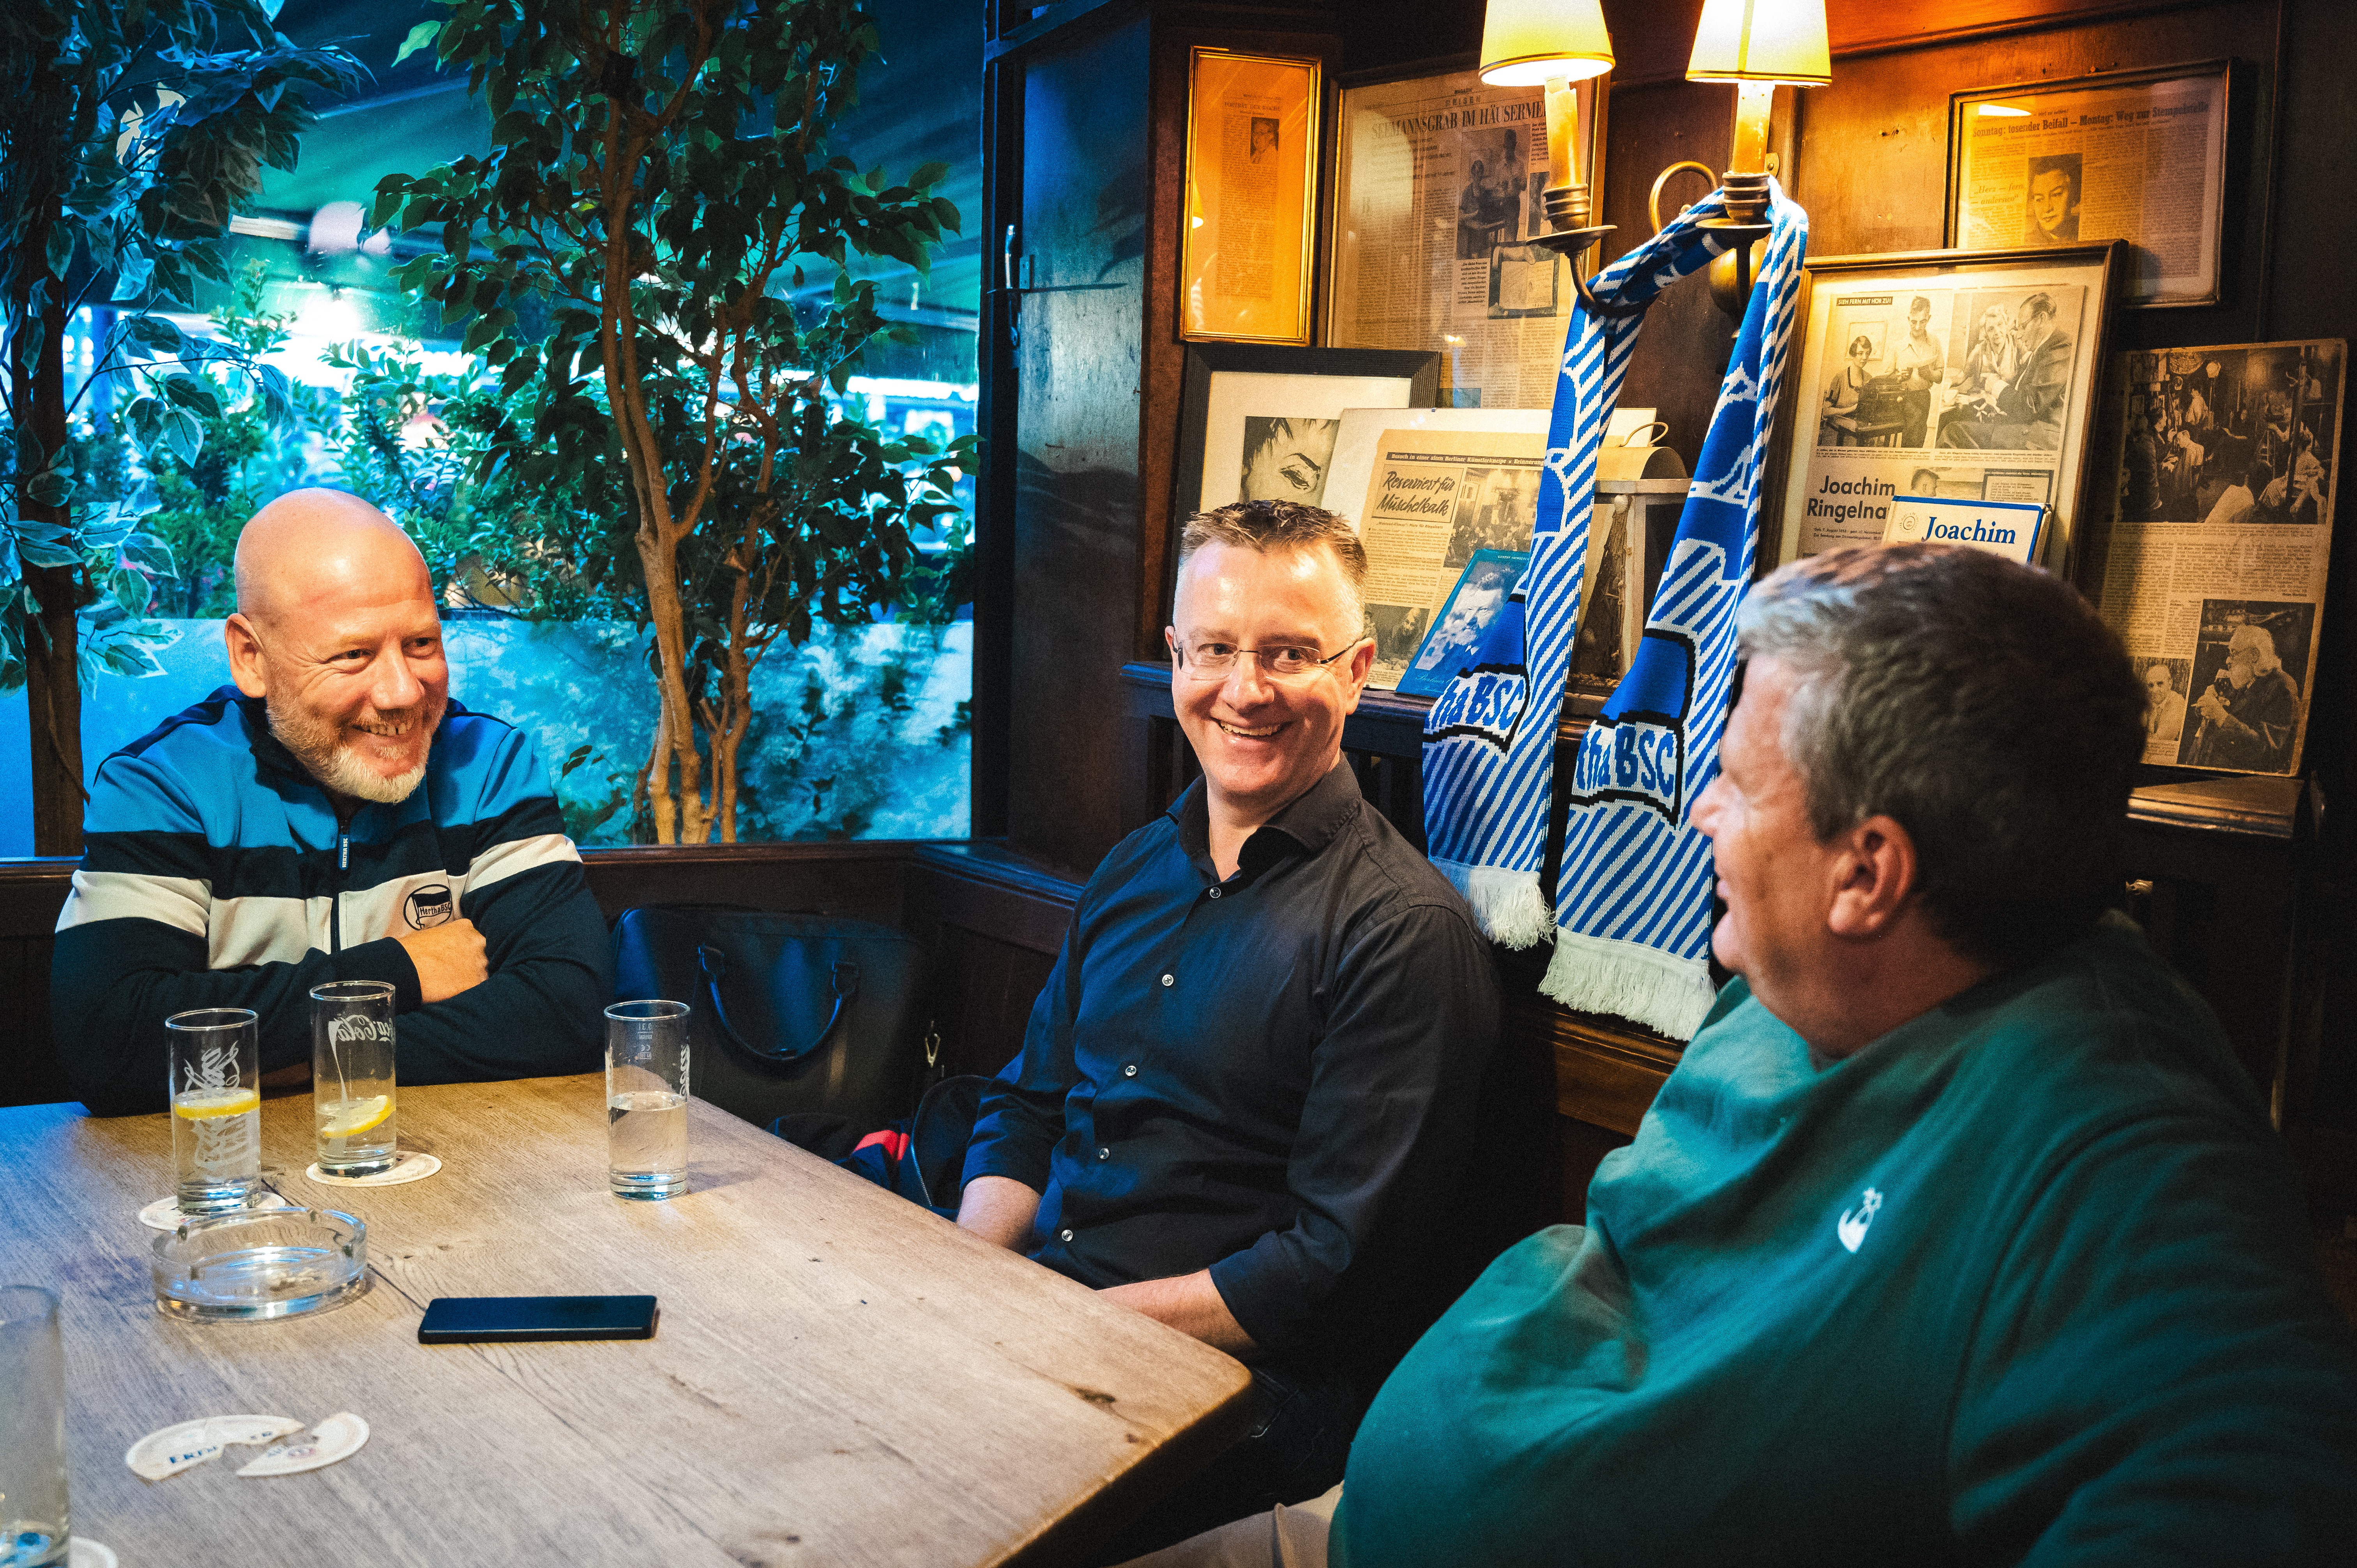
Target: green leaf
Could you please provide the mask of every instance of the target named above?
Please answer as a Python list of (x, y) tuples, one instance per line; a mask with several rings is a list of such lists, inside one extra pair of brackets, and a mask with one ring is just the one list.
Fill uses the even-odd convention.
[(134, 533), (122, 543), (120, 553), (126, 564), (163, 578), (175, 578), (178, 575), (173, 553), (168, 545), (152, 533)]
[(50, 274), (59, 279), (65, 278), (71, 265), (79, 242), (79, 230), (65, 221), (53, 221), (47, 235), (47, 261)]
[(396, 54), (393, 64), (398, 65), (412, 54), (433, 46), (444, 27), (444, 21), (438, 19), (421, 22), (414, 26), (409, 31)]
[(177, 375), (167, 378), (163, 386), (164, 395), (173, 404), (194, 411), (203, 416), (219, 419), (222, 411), (217, 393), (210, 386), (190, 376)]
[(124, 257), (118, 264), (114, 287), (110, 296), (110, 303), (120, 303), (136, 300), (146, 292), (155, 266), (154, 258), (144, 255)]
[(70, 471), (49, 468), (38, 473), (26, 482), (24, 489), (27, 499), (43, 507), (58, 507), (65, 505), (72, 497), (75, 478)]

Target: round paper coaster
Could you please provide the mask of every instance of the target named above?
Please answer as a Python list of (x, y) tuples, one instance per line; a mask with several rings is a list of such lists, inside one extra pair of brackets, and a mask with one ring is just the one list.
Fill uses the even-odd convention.
[(70, 1537), (68, 1568), (119, 1568), (119, 1559), (113, 1550), (102, 1543), (78, 1536)]
[(398, 1185), (425, 1178), (437, 1173), (443, 1164), (436, 1155), (415, 1151), (403, 1150), (398, 1152), (394, 1164), (384, 1172), (363, 1177), (349, 1177), (328, 1175), (316, 1162), (304, 1171), (306, 1178), (315, 1183), (330, 1186), (372, 1187)]
[[(178, 1208), (176, 1197), (167, 1197), (152, 1202), (139, 1211), (137, 1217), (142, 1225), (161, 1231), (173, 1231), (185, 1220), (193, 1217), (183, 1214)], [(274, 1209), (299, 1207), (274, 1191), (264, 1190), (248, 1206), (249, 1209)], [(246, 1210), (230, 1210), (224, 1212), (242, 1212)]]

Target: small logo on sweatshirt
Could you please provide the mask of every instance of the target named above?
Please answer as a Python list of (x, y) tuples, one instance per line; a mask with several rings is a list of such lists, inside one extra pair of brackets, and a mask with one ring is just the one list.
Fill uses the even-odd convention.
[(1854, 1254), (1859, 1250), (1875, 1216), (1882, 1205), (1884, 1197), (1876, 1188), (1868, 1187), (1864, 1190), (1861, 1204), (1854, 1210), (1845, 1210), (1837, 1222), (1836, 1230), (1838, 1239), (1846, 1251)]
[(449, 886), (437, 884), (420, 887), (411, 892), (406, 898), (404, 911), (406, 921), (413, 929), (423, 929), (449, 922), (456, 913)]

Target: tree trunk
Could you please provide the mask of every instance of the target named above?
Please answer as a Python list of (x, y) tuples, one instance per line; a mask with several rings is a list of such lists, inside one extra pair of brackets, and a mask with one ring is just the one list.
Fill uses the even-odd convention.
[[(82, 851), (82, 780), (77, 614), (84, 589), (79, 567), (27, 568), (26, 576), (39, 607), (37, 623), (25, 628), (35, 854), (78, 857)], [(67, 410), (63, 377), (64, 316), (59, 280), (48, 276), (39, 259), (46, 256), (49, 227), (60, 218), (58, 196), (43, 192), (35, 207), (37, 220), (24, 240), (16, 315), (20, 331), (38, 334), (38, 359), (27, 368), (18, 342), (10, 344), (11, 400), (17, 418), (18, 515), (29, 521), (63, 525), (70, 520), (70, 507), (41, 505), (25, 493), (25, 485), (67, 446)], [(30, 308), (37, 285), (47, 304), (37, 317)]]

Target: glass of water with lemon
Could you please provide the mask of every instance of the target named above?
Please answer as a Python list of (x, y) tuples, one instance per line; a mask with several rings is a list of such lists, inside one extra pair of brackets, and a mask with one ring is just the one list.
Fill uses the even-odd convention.
[(171, 1112), (178, 1206), (185, 1215), (214, 1214), (247, 1207), (261, 1186), (259, 1122), (260, 1088), (256, 1014), (242, 1008), (204, 1008), (176, 1013), (164, 1022), (169, 1047), (168, 1095)]
[(394, 992), (390, 983), (356, 981), (330, 983), (312, 988), (314, 1051), (313, 1078), (317, 1163), (323, 1175), (361, 1178), (391, 1169), (396, 1159)]

